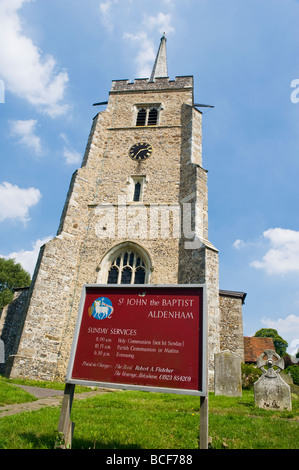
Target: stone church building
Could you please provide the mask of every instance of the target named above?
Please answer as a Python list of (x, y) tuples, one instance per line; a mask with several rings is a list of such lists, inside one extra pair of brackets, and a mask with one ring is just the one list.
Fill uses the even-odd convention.
[(56, 237), (41, 248), (30, 290), (16, 291), (15, 300), (3, 311), (0, 330), (6, 349), (5, 373), (10, 376), (46, 380), (64, 380), (69, 357), (83, 284), (206, 284), (209, 337), (208, 343), (210, 377), (212, 382), (214, 354), (222, 350), (234, 351), (244, 358), (242, 310), (246, 293), (219, 290), (218, 251), (208, 239), (208, 206), (207, 173), (202, 161), (202, 115), (199, 105), (194, 105), (194, 85), (192, 76), (178, 76), (173, 80), (169, 80), (167, 68), (166, 39), (163, 35), (150, 79), (113, 80), (107, 103), (100, 103), (105, 109), (96, 115), (93, 121), (81, 167), (73, 174)]

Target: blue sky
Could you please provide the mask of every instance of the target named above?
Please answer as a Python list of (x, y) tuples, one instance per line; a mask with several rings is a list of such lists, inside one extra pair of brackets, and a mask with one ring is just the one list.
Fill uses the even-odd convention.
[(221, 288), (247, 292), (244, 314), (244, 335), (252, 335), (262, 327), (275, 328), (288, 342), (291, 355), (299, 346), (299, 216), (298, 211), (299, 189), (299, 1), (293, 0), (106, 0), (0, 0), (0, 255), (13, 257), (32, 273), (40, 245), (55, 236), (72, 173), (80, 166), (93, 118), (99, 109), (92, 107), (93, 103), (107, 100), (112, 80), (149, 77), (162, 33), (166, 31), (169, 76), (195, 75), (195, 102), (213, 105), (214, 110), (203, 110), (203, 165), (209, 172), (209, 239), (219, 250)]

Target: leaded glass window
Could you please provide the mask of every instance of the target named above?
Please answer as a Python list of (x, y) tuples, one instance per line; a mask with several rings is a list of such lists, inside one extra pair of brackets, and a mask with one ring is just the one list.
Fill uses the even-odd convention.
[(125, 250), (114, 259), (110, 266), (107, 283), (110, 284), (145, 284), (146, 270), (145, 264), (141, 256), (133, 251), (129, 251)]

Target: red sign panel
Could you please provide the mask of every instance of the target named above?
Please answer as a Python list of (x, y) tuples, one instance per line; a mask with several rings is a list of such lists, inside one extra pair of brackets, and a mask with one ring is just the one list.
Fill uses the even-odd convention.
[(158, 387), (162, 391), (176, 391), (176, 393), (204, 394), (204, 337), (203, 287), (199, 286), (188, 287), (184, 286), (122, 286), (85, 286), (84, 288), (67, 378), (68, 383), (93, 383), (111, 387), (116, 386), (124, 388), (150, 389)]

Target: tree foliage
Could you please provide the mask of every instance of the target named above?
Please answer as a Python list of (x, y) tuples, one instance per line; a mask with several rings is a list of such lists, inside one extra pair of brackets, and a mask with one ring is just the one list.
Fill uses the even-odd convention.
[(15, 262), (15, 260), (2, 258), (0, 256), (0, 312), (3, 307), (12, 301), (13, 297), (13, 292), (14, 288), (20, 288), (29, 286), (31, 282), (31, 277), (29, 273), (23, 269), (21, 265)]
[(298, 386), (299, 386), (299, 367), (296, 363), (295, 365), (293, 364), (285, 369), (285, 373), (286, 373), (290, 374), (293, 379), (294, 384)]
[(287, 341), (286, 341), (278, 334), (277, 330), (269, 328), (262, 328), (256, 332), (254, 336), (257, 337), (268, 337), (273, 339), (274, 344), (276, 353), (281, 357), (283, 357), (286, 353), (286, 352), (288, 345)]

